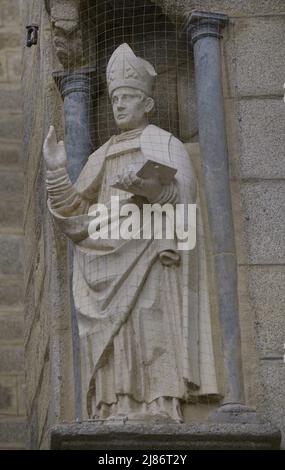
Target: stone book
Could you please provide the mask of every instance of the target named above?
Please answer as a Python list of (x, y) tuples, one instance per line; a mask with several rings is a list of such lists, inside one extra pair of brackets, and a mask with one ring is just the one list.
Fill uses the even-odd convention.
[[(143, 179), (151, 178), (155, 173), (158, 174), (161, 181), (165, 185), (170, 183), (174, 178), (177, 172), (177, 169), (169, 166), (163, 163), (149, 159), (148, 159), (144, 165), (140, 169), (136, 174), (139, 177)], [(118, 177), (111, 180), (110, 185), (112, 187), (126, 191), (126, 188), (118, 181)]]

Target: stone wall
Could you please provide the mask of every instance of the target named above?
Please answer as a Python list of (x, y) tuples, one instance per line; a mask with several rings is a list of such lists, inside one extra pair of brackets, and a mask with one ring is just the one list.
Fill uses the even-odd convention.
[[(54, 123), (58, 132), (62, 130), (61, 114), (62, 110), (62, 103), (52, 78), (53, 67), (52, 63), (53, 57), (51, 50), (50, 23), (42, 1), (35, 0), (24, 1), (23, 16), (23, 25), (34, 23), (39, 24), (39, 37), (38, 44), (30, 48), (24, 47), (23, 59), (24, 130), (23, 143), (23, 152), (26, 180), (25, 188), (24, 221), (25, 238), (24, 257), (25, 299), (25, 350), (27, 415), (30, 434), (29, 446), (33, 449), (48, 447), (48, 430), (50, 423), (73, 419), (72, 403), (74, 386), (70, 371), (70, 363), (72, 359), (67, 279), (66, 241), (56, 231), (47, 213), (44, 169), (42, 157), (42, 147), (44, 138), (50, 124)], [(22, 36), (26, 34), (23, 28)]]
[[(284, 134), (285, 120), (283, 96), (283, 86), (285, 74), (285, 66), (283, 56), (285, 33), (285, 5), (272, 0), (270, 11), (263, 11), (263, 2), (256, 2), (256, 9), (249, 12), (240, 10), (232, 14), (229, 36), (224, 39), (224, 89), (227, 114), (232, 193), (235, 209), (234, 213), (237, 245), (241, 324), (243, 337), (244, 362), (244, 372), (247, 378), (247, 396), (254, 394), (258, 410), (263, 416), (283, 429), (285, 434), (285, 378), (284, 353), (285, 319), (283, 308), (285, 294), (284, 281), (285, 273), (284, 230), (285, 217), (284, 210), (285, 191), (284, 150)], [(257, 362), (251, 359), (254, 352), (251, 347), (254, 337), (257, 356)]]
[[(180, 19), (194, 8), (218, 10), (230, 15), (230, 23), (222, 40), (223, 80), (226, 111), (232, 194), (238, 264), (238, 282), (243, 361), (247, 405), (256, 406), (264, 417), (284, 429), (285, 368), (283, 363), (285, 322), (282, 310), (284, 303), (285, 256), (283, 243), (285, 176), (285, 170), (282, 155), (284, 151), (284, 119), (283, 84), (285, 75), (283, 54), (284, 46), (285, 8), (283, 0), (262, 1), (254, 0), (212, 0), (202, 1), (188, 0), (173, 2), (160, 0), (156, 2), (172, 14), (178, 11)], [(74, 420), (71, 331), (69, 311), (66, 244), (47, 214), (41, 147), (50, 123), (55, 124), (58, 134), (62, 134), (62, 104), (52, 78), (52, 72), (58, 66), (53, 57), (49, 20), (41, 1), (26, 0), (23, 11), (23, 25), (36, 21), (40, 27), (39, 45), (24, 50), (24, 151), (26, 175), (25, 206), (25, 255), (24, 264), (26, 301), (25, 332), (28, 419), (32, 448), (48, 447), (48, 427), (57, 422)]]
[(19, 0), (0, 0), (0, 7), (0, 445), (0, 449), (17, 448), (23, 448), (25, 444), (24, 424), (25, 420), (25, 409), (23, 327), (23, 268), (22, 257), (23, 235), (22, 225), (23, 205), (23, 168), (21, 154), (22, 116), (22, 104), (20, 83), (21, 73), (21, 61), (20, 6)]

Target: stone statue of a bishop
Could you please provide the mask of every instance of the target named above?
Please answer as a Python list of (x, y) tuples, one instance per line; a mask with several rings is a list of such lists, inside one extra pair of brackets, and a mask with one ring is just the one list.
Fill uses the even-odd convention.
[[(202, 395), (215, 395), (217, 390), (208, 307), (205, 307), (201, 277), (198, 247), (191, 250), (179, 250), (177, 238), (156, 237), (102, 238), (93, 236), (96, 207), (103, 204), (108, 208), (111, 204), (112, 197), (117, 196), (120, 207), (132, 203), (142, 212), (144, 204), (170, 205), (176, 210), (177, 204), (195, 204), (197, 191), (195, 174), (188, 154), (183, 144), (170, 133), (149, 123), (149, 116), (154, 106), (153, 92), (156, 74), (154, 67), (144, 59), (137, 57), (127, 44), (123, 44), (114, 51), (107, 68), (107, 83), (115, 121), (120, 132), (91, 155), (74, 186), (70, 181), (67, 170), (67, 160), (63, 141), (58, 143), (52, 126), (43, 147), (47, 170), (48, 207), (61, 229), (74, 243), (74, 256), (73, 291), (77, 315), (80, 339), (83, 389), (89, 418), (108, 420), (119, 417), (147, 422), (183, 422), (183, 406)], [(166, 180), (155, 170), (143, 176), (137, 174), (147, 161), (176, 170), (175, 177)], [(119, 214), (119, 224), (123, 224), (128, 216), (127, 211)], [(107, 226), (113, 222), (109, 216), (105, 222)]]

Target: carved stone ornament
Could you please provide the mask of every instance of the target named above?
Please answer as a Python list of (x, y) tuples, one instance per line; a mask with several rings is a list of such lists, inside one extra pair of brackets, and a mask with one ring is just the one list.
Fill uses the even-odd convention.
[[(54, 128), (51, 129), (44, 145), (44, 153), (47, 169), (48, 206), (59, 227), (74, 242), (75, 260), (73, 280), (73, 290), (79, 328), (84, 400), (89, 418), (111, 421), (118, 418), (147, 422), (183, 422), (183, 405), (197, 400), (201, 397), (218, 396), (212, 341), (209, 302), (205, 272), (206, 268), (201, 220), (197, 220), (197, 245), (191, 250), (179, 249), (180, 234), (170, 240), (164, 236), (156, 239), (152, 230), (149, 239), (134, 236), (128, 239), (112, 236), (107, 239), (97, 238), (96, 210), (103, 205), (110, 210), (114, 196), (123, 212), (132, 202), (141, 216), (145, 204), (168, 204), (177, 212), (177, 204), (193, 204), (197, 202), (196, 179), (189, 156), (183, 144), (170, 133), (149, 123), (148, 117), (154, 105), (152, 94), (156, 72), (150, 63), (137, 57), (127, 44), (122, 44), (111, 56), (107, 70), (107, 79), (115, 120), (120, 131), (90, 156), (74, 186), (70, 181), (66, 168), (66, 156), (63, 142), (57, 143)], [(118, 228), (126, 223), (127, 214), (119, 211), (116, 219)], [(104, 221), (106, 227), (111, 229), (112, 220), (107, 216)], [(111, 183), (116, 178), (120, 189)], [(160, 176), (167, 168), (167, 178)], [(143, 229), (144, 220), (139, 227), (139, 234)]]
[(45, 0), (46, 9), (50, 16), (52, 28), (54, 48), (59, 61), (63, 66), (65, 68), (79, 68), (84, 64), (83, 51), (82, 35), (79, 18), (79, 0)]

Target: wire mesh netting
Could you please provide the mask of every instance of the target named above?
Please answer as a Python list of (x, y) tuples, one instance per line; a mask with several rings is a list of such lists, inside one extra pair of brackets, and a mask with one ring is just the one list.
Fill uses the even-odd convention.
[[(170, 200), (186, 204), (194, 203), (195, 178), (189, 157), (182, 143), (198, 141), (197, 133), (193, 60), (190, 40), (183, 31), (178, 17), (168, 17), (153, 1), (103, 0), (99, 1), (83, 0), (80, 4), (79, 21), (75, 28), (70, 28), (70, 62), (68, 53), (63, 70), (68, 75), (84, 69), (95, 70), (88, 96), (88, 119), (83, 125), (89, 129), (92, 150), (98, 150), (89, 159), (74, 188), (69, 185), (66, 175), (60, 173), (50, 184), (50, 195), (54, 195), (53, 210), (65, 232), (75, 243), (73, 290), (80, 335), (83, 396), (89, 403), (89, 416), (103, 418), (132, 411), (133, 415), (147, 413), (154, 415), (161, 412), (177, 420), (181, 419), (180, 404), (202, 399), (207, 402), (217, 395), (208, 292), (204, 239), (201, 217), (197, 231), (198, 246), (190, 252), (177, 254), (177, 240), (136, 239), (124, 240), (98, 240), (90, 231), (90, 221), (99, 202), (110, 209), (112, 196), (118, 197), (120, 206), (133, 200), (141, 211), (140, 203), (128, 192), (110, 186), (110, 179), (131, 169), (138, 170), (150, 156), (166, 163), (177, 171)], [(158, 127), (147, 126), (124, 136), (116, 127), (106, 80), (106, 71), (111, 55), (122, 43), (127, 43), (136, 55), (152, 64), (157, 73), (156, 85), (153, 96), (155, 107), (149, 115), (147, 124), (153, 124)], [(69, 133), (76, 132), (76, 117), (66, 125), (66, 147)], [(73, 54), (78, 31), (80, 31), (80, 53)], [(124, 213), (121, 222), (126, 222), (129, 213)], [(148, 150), (147, 157), (143, 151), (143, 144)], [(149, 202), (145, 194), (144, 203)]]

